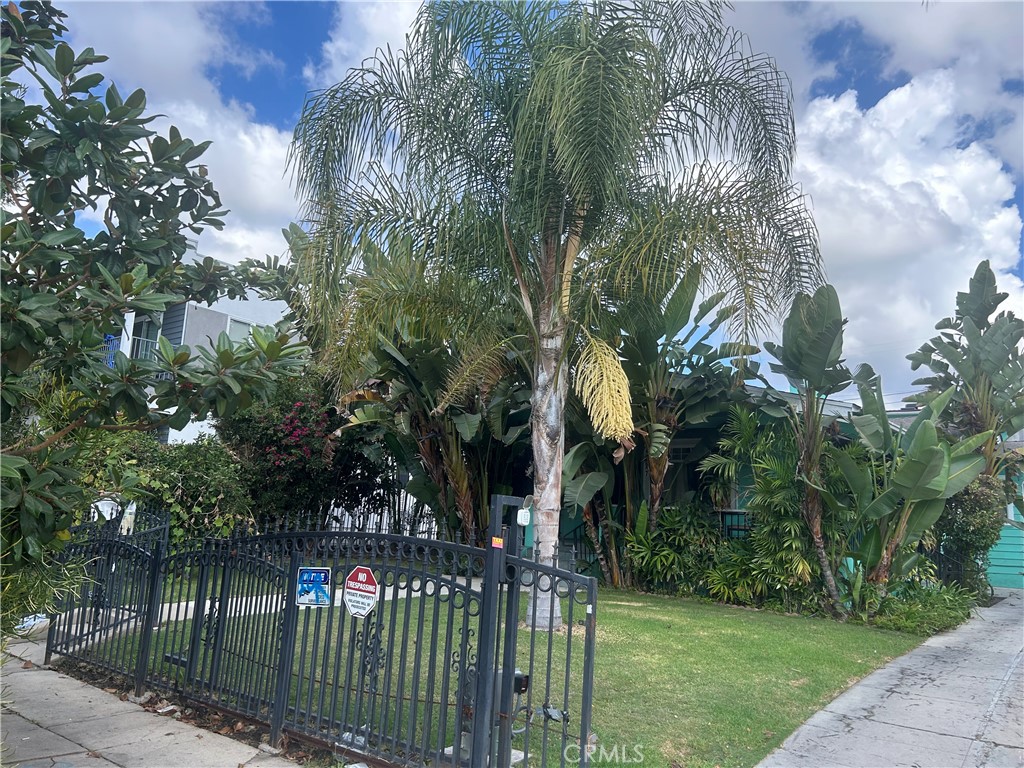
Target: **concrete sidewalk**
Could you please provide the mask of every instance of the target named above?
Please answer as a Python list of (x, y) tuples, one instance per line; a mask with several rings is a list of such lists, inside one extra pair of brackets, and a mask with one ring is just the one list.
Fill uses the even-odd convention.
[[(2, 765), (26, 768), (209, 768), (296, 768), (296, 764), (286, 759), (261, 752), (256, 748), (230, 738), (158, 715), (92, 686), (43, 667), (44, 643), (18, 642), (10, 645), (2, 669), (3, 703), (0, 725), (3, 743)], [(25, 668), (25, 661), (32, 661), (32, 667)]]
[(900, 765), (921, 768), (1024, 768), (1024, 591), (996, 590), (1004, 599), (991, 607), (977, 609), (970, 621), (955, 630), (932, 637), (916, 649), (869, 675), (813, 716), (757, 768), (892, 768)]

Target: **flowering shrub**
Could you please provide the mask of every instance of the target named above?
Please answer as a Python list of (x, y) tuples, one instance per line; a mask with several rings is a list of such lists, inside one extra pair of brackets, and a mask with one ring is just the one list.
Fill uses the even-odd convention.
[(333, 507), (386, 511), (393, 481), (393, 472), (375, 432), (337, 431), (346, 422), (321, 390), (318, 377), (311, 375), (281, 385), (278, 396), (268, 403), (256, 403), (249, 409), (218, 420), (216, 427), (218, 434), (241, 464), (256, 515), (262, 524), (317, 517), (322, 521)]

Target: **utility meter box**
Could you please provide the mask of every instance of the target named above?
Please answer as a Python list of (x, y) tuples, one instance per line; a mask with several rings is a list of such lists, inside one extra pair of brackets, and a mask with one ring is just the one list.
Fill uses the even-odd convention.
[(525, 527), (529, 525), (531, 521), (533, 503), (534, 499), (532, 495), (529, 495), (524, 498), (522, 507), (517, 510), (517, 524), (521, 527)]

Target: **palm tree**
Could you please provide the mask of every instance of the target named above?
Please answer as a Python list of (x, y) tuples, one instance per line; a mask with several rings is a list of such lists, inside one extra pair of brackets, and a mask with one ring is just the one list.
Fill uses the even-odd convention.
[[(405, 237), (433, 275), (461, 275), (478, 287), (476, 307), (515, 305), (534, 381), (531, 420), (537, 531), (542, 561), (554, 558), (560, 510), (565, 403), (572, 360), (596, 430), (625, 443), (632, 432), (630, 404), (613, 338), (602, 338), (602, 320), (617, 296), (650, 290), (664, 294), (694, 262), (703, 264), (705, 285), (721, 286), (740, 309), (733, 328), (749, 339), (792, 296), (821, 282), (815, 229), (789, 176), (795, 140), (789, 84), (769, 57), (750, 55), (745, 36), (724, 26), (721, 6), (698, 3), (484, 2), (451, 0), (423, 5), (403, 51), (382, 50), (335, 86), (309, 96), (296, 129), (291, 160), (314, 246), (307, 253), (330, 260), (360, 241)], [(362, 309), (365, 314), (392, 312), (386, 300)], [(550, 624), (561, 623), (553, 600)], [(409, 301), (394, 293), (392, 300), (409, 308)], [(484, 326), (461, 321), (463, 331)], [(428, 319), (450, 323), (433, 311)]]

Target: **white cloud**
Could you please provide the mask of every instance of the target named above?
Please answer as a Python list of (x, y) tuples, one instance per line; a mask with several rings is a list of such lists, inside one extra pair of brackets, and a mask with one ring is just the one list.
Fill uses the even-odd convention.
[(319, 61), (310, 61), (302, 72), (310, 88), (324, 88), (342, 80), (350, 68), (358, 66), (366, 59), (372, 57), (379, 48), (391, 47), (393, 51), (405, 47), (405, 35), (410, 29), (420, 6), (419, 0), (384, 0), (375, 2), (341, 2), (337, 4), (333, 24), (328, 40), (322, 44)]
[(1013, 272), (1019, 264), (1021, 219), (1016, 207), (1005, 207), (1015, 188), (999, 157), (979, 142), (958, 147), (956, 76), (949, 69), (924, 73), (903, 87), (892, 91), (870, 110), (859, 110), (854, 93), (812, 101), (799, 127), (799, 152), (795, 174), (812, 198), (828, 275), (839, 293), (845, 314), (849, 317), (845, 350), (849, 362), (869, 362), (883, 374), (886, 392), (906, 392), (915, 376), (903, 358), (935, 333), (934, 324), (954, 312), (956, 291), (965, 290), (978, 261), (990, 259), (1001, 289), (1012, 294), (1007, 306), (1020, 314), (1024, 309), (1024, 286)]
[[(1017, 2), (938, 2), (924, 6), (917, 2), (849, 2), (831, 3), (739, 2), (731, 22), (750, 34), (753, 49), (773, 55), (792, 78), (797, 105), (798, 157), (794, 175), (811, 197), (829, 280), (835, 284), (848, 318), (845, 349), (850, 363), (868, 362), (882, 372), (887, 393), (907, 392), (915, 377), (904, 357), (933, 335), (935, 323), (954, 312), (956, 292), (965, 290), (979, 260), (990, 258), (1001, 289), (1012, 296), (1005, 306), (1024, 315), (1021, 249), (1021, 211), (1007, 205), (1024, 168), (1023, 99), (1002, 89), (1004, 81), (1024, 75), (1021, 29), (1024, 25), (1024, 4)], [(910, 82), (886, 95), (871, 109), (859, 109), (853, 92), (828, 99), (808, 99), (815, 80), (828, 81), (834, 73), (831, 61), (817, 61), (812, 54), (812, 40), (842, 23), (859, 25), (867, 37), (886, 51), (884, 76), (910, 76)]]
[(209, 72), (213, 69), (230, 66), (250, 78), (282, 65), (271, 53), (243, 44), (231, 31), (232, 22), (242, 17), (251, 22), (267, 18), (267, 8), (261, 3), (203, 5), (188, 3), (88, 3), (72, 3), (68, 8), (70, 37), (76, 50), (89, 46), (111, 58), (98, 67), (123, 95), (140, 86), (148, 93), (148, 112), (168, 115), (161, 125), (175, 124), (188, 139), (214, 142), (202, 158), (226, 208), (230, 209), (224, 231), (205, 230), (198, 243), (202, 253), (231, 262), (285, 250), (280, 230), (296, 217), (297, 205), (284, 172), (291, 134), (255, 120), (251, 106), (223, 98)]

